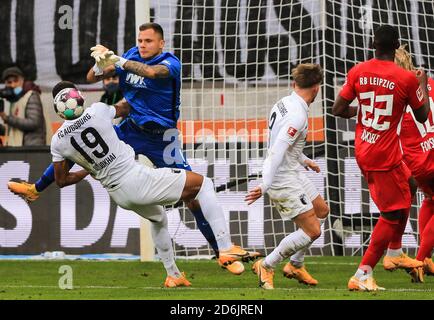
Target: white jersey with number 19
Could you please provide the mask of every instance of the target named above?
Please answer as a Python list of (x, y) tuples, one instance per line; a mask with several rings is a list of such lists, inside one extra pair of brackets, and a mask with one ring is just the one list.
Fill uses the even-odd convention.
[(78, 164), (88, 171), (93, 177), (101, 182), (104, 187), (107, 187), (119, 183), (128, 172), (136, 165), (135, 158), (135, 153), (131, 146), (126, 144), (118, 138), (111, 121), (115, 118), (116, 111), (114, 107), (103, 103), (97, 102), (88, 107), (80, 117), (74, 120), (65, 121), (52, 137), (51, 144), (51, 150), (53, 162), (58, 162), (68, 159)]

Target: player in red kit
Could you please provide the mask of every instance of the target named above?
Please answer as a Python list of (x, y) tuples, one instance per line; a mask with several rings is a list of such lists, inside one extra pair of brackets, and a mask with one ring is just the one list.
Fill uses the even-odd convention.
[[(395, 239), (396, 235), (403, 232), (402, 227), (402, 222), (408, 214), (411, 204), (410, 180), (411, 172), (403, 162), (397, 131), (399, 123), (407, 106), (411, 107), (417, 120), (423, 123), (427, 118), (429, 107), (426, 83), (426, 75), (421, 71), (417, 79), (415, 74), (398, 66), (394, 62), (395, 50), (399, 48), (399, 36), (397, 31), (393, 26), (383, 25), (375, 31), (374, 39), (375, 57), (354, 67), (348, 72), (347, 79), (333, 106), (333, 115), (349, 118), (357, 114), (357, 108), (351, 108), (350, 103), (357, 97), (359, 109), (355, 135), (355, 154), (356, 160), (368, 184), (371, 196), (380, 211), (381, 216), (373, 230), (368, 248), (364, 255), (356, 273), (348, 282), (349, 290), (366, 291), (385, 290), (377, 285), (373, 277), (373, 270), (391, 241)], [(408, 258), (409, 268), (419, 267), (424, 264), (419, 261)]]
[[(400, 131), (400, 137), (403, 156), (403, 160), (411, 171), (413, 176), (416, 180), (418, 186), (424, 194), (425, 198), (421, 206), (418, 218), (421, 243), (416, 259), (423, 262), (423, 267), (417, 268), (413, 268), (410, 273), (414, 282), (423, 282), (423, 274), (434, 275), (434, 264), (431, 258), (431, 252), (434, 246), (434, 151), (434, 80), (430, 78), (427, 84), (430, 104), (430, 111), (427, 119), (424, 124), (417, 122), (411, 108), (408, 107), (402, 121)], [(387, 254), (383, 261), (384, 268), (392, 271), (397, 264), (397, 254), (400, 254), (401, 248), (401, 236), (397, 240), (390, 243)], [(400, 47), (395, 54), (395, 63), (407, 70), (415, 70), (411, 59), (411, 55), (406, 51), (404, 47)]]

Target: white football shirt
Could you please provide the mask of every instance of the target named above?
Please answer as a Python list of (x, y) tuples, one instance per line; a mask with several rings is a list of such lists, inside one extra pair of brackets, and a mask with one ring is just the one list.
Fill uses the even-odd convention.
[(131, 146), (126, 144), (118, 138), (112, 124), (116, 111), (114, 107), (103, 103), (98, 102), (93, 104), (88, 108), (84, 112), (78, 119), (65, 121), (52, 137), (51, 144), (51, 150), (53, 162), (58, 162), (67, 159), (76, 163), (88, 171), (93, 177), (101, 182), (104, 187), (115, 185), (136, 165), (135, 158), (135, 153)]
[(308, 130), (308, 105), (299, 95), (294, 92), (290, 96), (286, 96), (276, 103), (271, 110), (269, 121), (269, 143), (268, 147), (269, 153), (273, 146), (279, 141), (283, 141), (288, 147), (280, 164), (272, 180), (272, 188), (284, 187), (288, 179), (288, 174), (292, 174), (297, 171), (300, 163), (304, 159), (308, 159), (303, 155), (303, 151)]

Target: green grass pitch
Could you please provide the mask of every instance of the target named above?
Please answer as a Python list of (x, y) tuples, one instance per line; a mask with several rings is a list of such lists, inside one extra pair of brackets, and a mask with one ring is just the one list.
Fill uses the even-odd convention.
[[(426, 277), (423, 284), (411, 283), (409, 276), (403, 271), (385, 272), (379, 264), (375, 270), (376, 278), (379, 285), (386, 287), (387, 291), (381, 292), (350, 292), (346, 289), (347, 281), (355, 271), (361, 257), (307, 257), (306, 266), (313, 276), (319, 280), (319, 285), (315, 287), (307, 287), (292, 279), (284, 278), (281, 271), (283, 264), (276, 271), (274, 281), (276, 290), (266, 291), (259, 288), (257, 278), (250, 270), (252, 264), (245, 264), (246, 272), (239, 276), (232, 275), (218, 266), (215, 261), (199, 260), (190, 261), (178, 260), (178, 266), (185, 271), (193, 286), (188, 288), (163, 289), (165, 275), (162, 264), (158, 262), (114, 261), (0, 261), (0, 299), (179, 299), (199, 300), (212, 299), (234, 300), (255, 299), (279, 299), (304, 300), (333, 299), (434, 299), (434, 277)], [(71, 266), (73, 274), (73, 290), (61, 290), (58, 285), (61, 275), (58, 268), (63, 265)]]

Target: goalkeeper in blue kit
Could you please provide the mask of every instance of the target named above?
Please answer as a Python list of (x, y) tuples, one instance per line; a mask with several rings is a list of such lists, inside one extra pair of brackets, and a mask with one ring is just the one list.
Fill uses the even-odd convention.
[[(164, 45), (164, 35), (162, 27), (155, 23), (146, 23), (139, 27), (138, 45), (130, 49), (120, 57), (101, 44), (91, 48), (92, 56), (97, 62), (87, 75), (88, 82), (93, 83), (116, 74), (120, 77), (120, 87), (125, 99), (130, 106), (130, 115), (114, 128), (119, 138), (134, 148), (136, 155), (140, 154), (145, 156), (158, 168), (166, 167), (183, 169), (191, 171), (191, 168), (183, 156), (176, 126), (179, 115), (181, 80), (181, 64), (178, 58), (171, 53), (163, 51)], [(244, 266), (239, 260), (245, 261), (256, 258), (259, 254), (255, 252), (248, 252), (232, 244), (223, 248), (218, 245), (219, 234), (213, 233), (213, 226), (225, 222), (223, 216), (215, 216), (206, 220), (197, 201), (193, 200), (187, 203), (196, 220), (199, 229), (215, 251), (219, 265), (235, 274), (241, 274), (244, 270)], [(24, 182), (9, 182), (8, 186), (11, 191), (22, 196), (29, 201), (33, 201), (37, 199), (40, 193), (54, 181), (54, 172), (51, 164), (34, 185)], [(74, 163), (70, 162), (71, 168)]]

